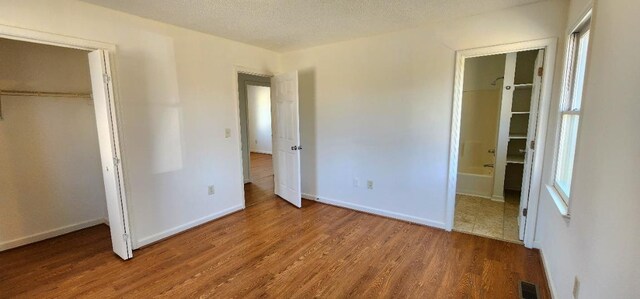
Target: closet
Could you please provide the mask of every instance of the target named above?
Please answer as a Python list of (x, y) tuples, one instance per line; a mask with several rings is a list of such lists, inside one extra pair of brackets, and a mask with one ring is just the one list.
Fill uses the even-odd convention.
[(494, 182), (493, 199), (504, 200), (504, 190), (523, 191), (523, 186), (528, 185), (530, 161), (527, 155), (530, 151), (531, 145), (535, 138), (535, 127), (537, 119), (538, 100), (540, 92), (540, 80), (542, 73), (542, 64), (543, 50), (534, 50), (507, 54), (505, 65), (505, 76), (500, 111), (498, 142), (496, 150), (496, 176)]
[(0, 251), (6, 250), (93, 226), (107, 224), (97, 231), (110, 234), (114, 252), (124, 259), (131, 258), (131, 251), (123, 187), (123, 171), (121, 166), (108, 52), (101, 49), (79, 49), (0, 38), (0, 166)]

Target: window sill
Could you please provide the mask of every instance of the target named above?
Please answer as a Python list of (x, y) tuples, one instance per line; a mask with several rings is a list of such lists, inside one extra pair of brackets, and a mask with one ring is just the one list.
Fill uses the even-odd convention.
[(555, 189), (554, 187), (550, 185), (546, 185), (546, 188), (549, 194), (553, 200), (558, 209), (560, 214), (564, 217), (568, 219), (570, 218), (570, 216), (568, 206), (562, 199), (560, 195)]

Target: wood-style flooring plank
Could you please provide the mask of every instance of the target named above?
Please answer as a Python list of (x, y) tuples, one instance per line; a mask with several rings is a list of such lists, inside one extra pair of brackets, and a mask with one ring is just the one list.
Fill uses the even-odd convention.
[(303, 200), (303, 209), (298, 209), (273, 195), (267, 184), (265, 188), (246, 195), (261, 197), (244, 210), (200, 226), (134, 252), (134, 258), (124, 262), (112, 253), (108, 226), (101, 225), (0, 253), (0, 298), (144, 298), (155, 297), (178, 298), (255, 298), (259, 297), (292, 298), (517, 298), (518, 282), (524, 280), (539, 284), (542, 298), (550, 298), (538, 251), (526, 249), (521, 245), (454, 232), (450, 232)]

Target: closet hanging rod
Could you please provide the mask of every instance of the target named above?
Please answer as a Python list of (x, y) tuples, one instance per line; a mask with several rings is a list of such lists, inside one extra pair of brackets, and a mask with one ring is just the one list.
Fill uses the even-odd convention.
[(56, 92), (33, 91), (17, 90), (0, 90), (0, 95), (5, 96), (27, 96), (50, 97), (56, 97), (79, 98), (86, 98), (91, 99), (93, 94), (89, 93), (78, 93)]
[(48, 97), (55, 97), (76, 98), (84, 98), (92, 100), (92, 93), (76, 93), (54, 92), (31, 91), (17, 90), (0, 90), (0, 120), (3, 120), (2, 109), (2, 96), (25, 96)]

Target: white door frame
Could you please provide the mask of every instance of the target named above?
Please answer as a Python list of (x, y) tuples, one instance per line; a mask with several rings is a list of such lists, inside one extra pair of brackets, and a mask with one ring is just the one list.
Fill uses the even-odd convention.
[[(127, 190), (128, 183), (126, 179), (125, 171), (126, 159), (122, 153), (123, 143), (121, 137), (122, 133), (118, 124), (120, 123), (119, 117), (121, 109), (119, 100), (118, 79), (116, 67), (117, 52), (115, 44), (101, 42), (51, 33), (44, 32), (9, 26), (0, 24), (0, 38), (29, 42), (39, 44), (90, 51), (100, 50), (104, 50), (108, 52), (110, 57), (111, 83), (113, 90), (113, 102), (114, 114), (110, 122), (110, 126), (113, 130), (114, 143), (115, 147), (114, 152), (115, 156), (120, 157), (120, 163), (117, 164), (118, 170), (118, 179), (120, 186), (119, 193), (121, 200), (127, 204), (122, 206), (125, 226), (124, 230), (128, 237), (129, 251), (136, 247), (131, 240), (135, 240), (131, 227), (131, 217), (129, 204), (127, 200)], [(116, 237), (120, 238), (123, 236), (111, 236), (112, 238)]]
[[(235, 95), (235, 109), (236, 127), (237, 145), (239, 150), (240, 160), (240, 180), (242, 184), (242, 195), (243, 200), (242, 205), (243, 209), (247, 207), (245, 205), (246, 203), (244, 189), (245, 178), (244, 177), (244, 160), (242, 149), (242, 139), (243, 139), (241, 127), (240, 95), (239, 91), (238, 78), (240, 73), (245, 74), (266, 77), (272, 77), (275, 75), (266, 71), (261, 71), (246, 67), (238, 65), (234, 65), (233, 70), (233, 81), (232, 85), (234, 89)], [(272, 116), (272, 131), (273, 129), (273, 114)], [(272, 141), (272, 153), (273, 151), (273, 143)], [(249, 163), (250, 166), (250, 160)]]
[(465, 59), (469, 58), (532, 50), (545, 49), (544, 73), (542, 77), (541, 96), (538, 111), (538, 120), (536, 128), (536, 139), (531, 173), (530, 192), (526, 230), (524, 236), (524, 245), (529, 248), (533, 247), (537, 218), (538, 204), (541, 187), (542, 168), (549, 111), (552, 95), (552, 87), (556, 54), (557, 38), (549, 38), (537, 40), (456, 51), (456, 57), (451, 132), (449, 162), (445, 227), (447, 231), (453, 230), (456, 196), (456, 189), (458, 169), (460, 129), (461, 117)]

